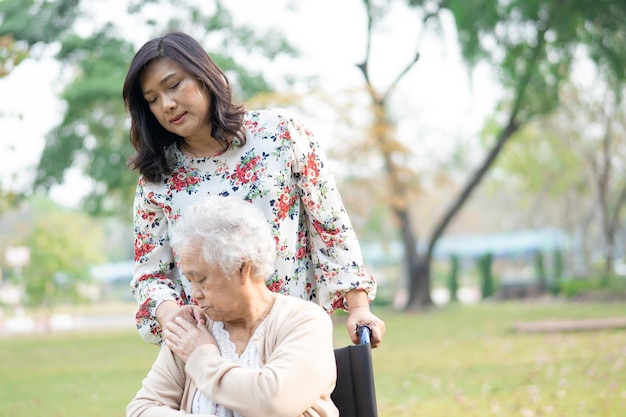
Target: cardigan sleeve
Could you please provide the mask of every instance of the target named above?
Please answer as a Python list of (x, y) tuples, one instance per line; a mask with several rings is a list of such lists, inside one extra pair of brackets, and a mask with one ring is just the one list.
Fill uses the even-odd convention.
[(184, 395), (185, 380), (184, 365), (176, 358), (169, 348), (162, 346), (158, 356), (143, 382), (141, 388), (127, 406), (126, 417), (177, 417), (191, 415), (181, 409)]
[(295, 417), (309, 411), (310, 415), (337, 416), (337, 410), (330, 398), (336, 379), (336, 370), (332, 340), (332, 321), (326, 312), (318, 305), (288, 296), (281, 296), (292, 298), (287, 304), (289, 308), (267, 322), (264, 340), (259, 342), (266, 346), (259, 351), (261, 367), (257, 369), (244, 368), (221, 357), (217, 348), (212, 345), (205, 345), (196, 349), (188, 359), (185, 369), (201, 391), (216, 402), (242, 415), (261, 417)]

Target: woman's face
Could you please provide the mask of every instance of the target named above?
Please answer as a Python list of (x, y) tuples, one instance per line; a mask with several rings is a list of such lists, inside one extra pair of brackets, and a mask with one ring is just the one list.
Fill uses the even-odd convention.
[(143, 95), (148, 104), (151, 111), (162, 126), (168, 131), (187, 139), (210, 137), (211, 125), (209, 118), (210, 102), (209, 94), (204, 90), (203, 85), (182, 67), (170, 59), (166, 58), (162, 58), (151, 61), (140, 74), (140, 84)]
[(242, 282), (240, 274), (235, 273), (230, 278), (226, 276), (217, 268), (207, 264), (198, 246), (190, 242), (182, 246), (179, 251), (180, 264), (182, 273), (189, 279), (192, 287), (192, 296), (197, 303), (212, 320), (226, 322), (241, 318), (241, 311), (245, 310), (241, 295)]

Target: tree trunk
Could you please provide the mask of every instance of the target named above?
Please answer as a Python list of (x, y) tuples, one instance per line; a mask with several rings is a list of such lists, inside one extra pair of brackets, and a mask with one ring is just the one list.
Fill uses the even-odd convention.
[(405, 310), (410, 312), (426, 310), (434, 306), (431, 296), (430, 273), (431, 259), (424, 255), (420, 255), (415, 258), (414, 270), (412, 273), (409, 287), (410, 291), (409, 298)]
[(418, 255), (417, 246), (417, 241), (414, 234), (409, 214), (406, 208), (395, 210), (396, 216), (400, 222), (400, 226), (402, 233), (402, 237), (404, 248), (404, 259), (406, 274), (408, 279), (409, 297), (406, 306), (412, 310), (420, 310), (427, 309), (433, 305), (431, 297), (430, 274), (430, 259), (426, 259)]
[[(519, 129), (519, 124), (515, 121), (515, 117), (513, 113), (508, 123), (499, 136), (494, 146), (490, 151), (481, 165), (470, 178), (457, 198), (438, 224), (430, 240), (425, 254), (420, 256), (417, 260), (414, 265), (409, 265), (412, 269), (409, 270), (409, 294), (407, 304), (405, 310), (412, 311), (422, 309), (432, 303), (430, 296), (430, 274), (431, 264), (435, 246), (437, 242), (453, 219), (461, 209), (495, 161), (506, 143), (515, 132)], [(422, 292), (428, 291), (427, 295)]]

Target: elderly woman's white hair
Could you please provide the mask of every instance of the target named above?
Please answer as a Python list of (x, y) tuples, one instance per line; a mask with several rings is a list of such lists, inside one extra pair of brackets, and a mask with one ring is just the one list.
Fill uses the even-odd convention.
[(230, 276), (241, 267), (244, 262), (249, 262), (251, 267), (251, 275), (256, 278), (267, 279), (274, 271), (274, 264), (276, 253), (276, 246), (270, 227), (261, 210), (248, 202), (230, 197), (214, 196), (208, 196), (189, 206), (171, 230), (170, 241), (172, 248), (176, 251), (180, 250), (183, 245), (198, 245), (207, 263), (212, 266), (219, 268), (224, 275)]

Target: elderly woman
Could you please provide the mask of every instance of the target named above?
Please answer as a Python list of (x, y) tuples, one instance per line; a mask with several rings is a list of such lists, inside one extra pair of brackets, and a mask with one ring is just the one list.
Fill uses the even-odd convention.
[(184, 415), (261, 417), (338, 416), (338, 411), (330, 398), (336, 382), (332, 321), (320, 305), (293, 297), (272, 292), (265, 284), (265, 279), (274, 272), (275, 244), (269, 225), (261, 211), (248, 202), (228, 197), (212, 196), (203, 199), (188, 208), (171, 231), (171, 243), (182, 271), (192, 284), (192, 295), (198, 304), (195, 319), (179, 317), (167, 324), (164, 330), (164, 343), (154, 364), (136, 395), (127, 407), (127, 416), (179, 416)]

